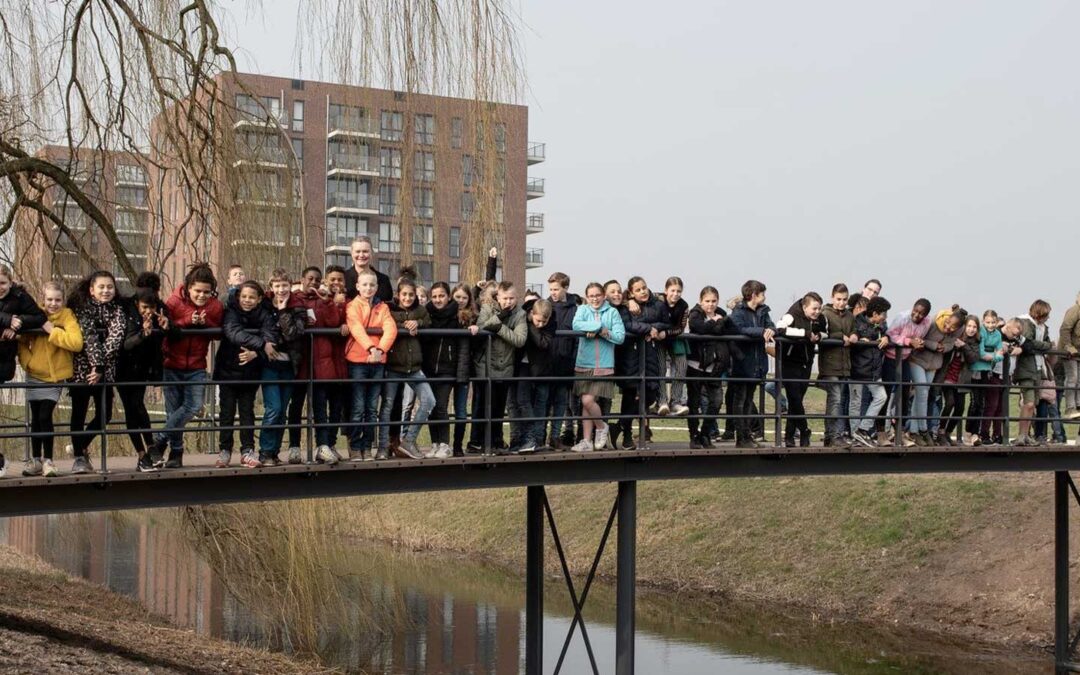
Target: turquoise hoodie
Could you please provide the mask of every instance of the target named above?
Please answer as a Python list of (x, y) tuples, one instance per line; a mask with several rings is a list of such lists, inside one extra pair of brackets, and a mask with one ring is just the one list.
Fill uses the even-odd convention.
[[(997, 353), (1002, 347), (1002, 336), (1000, 330), (989, 331), (981, 324), (979, 328), (980, 342), (979, 353), (980, 359), (975, 362), (971, 365), (972, 372), (989, 372), (997, 364), (1003, 360), (1003, 357)], [(993, 361), (985, 361), (980, 358), (985, 354), (993, 354)]]
[(618, 311), (605, 301), (597, 310), (586, 303), (577, 307), (572, 324), (572, 330), (590, 333), (596, 333), (606, 326), (609, 333), (607, 338), (593, 338), (579, 337), (575, 368), (590, 370), (599, 369), (614, 369), (614, 346), (623, 344), (625, 337), (624, 325)]

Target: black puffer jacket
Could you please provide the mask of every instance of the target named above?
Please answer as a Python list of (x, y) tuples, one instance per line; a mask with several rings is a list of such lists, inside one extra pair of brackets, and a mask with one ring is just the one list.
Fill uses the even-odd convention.
[[(719, 340), (691, 340), (690, 345), (690, 353), (688, 360), (697, 362), (703, 372), (718, 375), (725, 373), (730, 367), (730, 348), (728, 342)], [(709, 320), (705, 311), (698, 304), (690, 311), (688, 320), (690, 333), (695, 335), (716, 336), (724, 335), (726, 330), (726, 312), (718, 307), (716, 311), (717, 319)]]
[[(213, 376), (215, 380), (225, 381), (238, 380), (258, 380), (266, 361), (264, 349), (267, 342), (277, 345), (281, 344), (281, 336), (273, 313), (266, 303), (259, 303), (253, 310), (245, 311), (240, 308), (234, 294), (225, 310), (223, 324), (224, 337), (221, 341), (215, 357)], [(259, 353), (259, 357), (241, 366), (238, 360), (242, 347)]]
[(399, 373), (411, 374), (421, 370), (423, 363), (423, 353), (419, 336), (412, 336), (403, 325), (406, 321), (413, 320), (417, 321), (419, 329), (428, 328), (431, 324), (430, 318), (425, 308), (414, 301), (413, 307), (403, 308), (395, 303), (390, 304), (390, 312), (398, 327), (398, 335), (387, 355), (387, 369)]
[[(652, 297), (648, 302), (641, 306), (641, 313), (634, 316), (625, 305), (617, 307), (627, 335), (623, 345), (616, 347), (616, 371), (618, 375), (631, 376), (640, 375), (640, 365), (643, 358), (646, 366), (646, 377), (659, 377), (661, 373), (662, 361), (660, 353), (660, 343), (656, 341), (643, 341), (653, 328), (664, 333), (670, 328), (669, 315), (666, 304)], [(646, 388), (659, 391), (659, 382), (650, 380)], [(638, 386), (628, 381), (622, 381), (621, 386)]]
[(807, 378), (815, 358), (816, 346), (811, 340), (811, 336), (816, 334), (819, 339), (827, 337), (828, 325), (821, 314), (813, 321), (807, 317), (800, 301), (796, 301), (781, 319), (779, 326), (786, 339), (782, 341), (781, 361), (782, 367), (782, 375), (797, 378)]
[[(273, 295), (270, 291), (261, 304), (270, 312), (276, 326), (279, 342), (274, 345), (277, 351), (288, 355), (288, 362), (292, 369), (294, 378), (299, 371), (300, 364), (305, 352), (312, 348), (308, 341), (304, 338), (308, 316), (304, 295), (298, 291), (291, 293), (285, 308), (279, 310), (274, 303)], [(285, 362), (276, 362), (270, 365), (280, 367)]]
[(669, 333), (663, 342), (664, 347), (669, 351), (673, 350), (677, 341), (679, 340), (679, 336), (683, 334), (688, 324), (688, 318), (689, 306), (686, 300), (681, 297), (674, 306), (668, 305), (666, 299), (661, 295), (657, 295), (657, 299), (661, 302), (668, 312), (669, 318), (668, 322), (670, 327)]
[(875, 344), (885, 335), (886, 327), (884, 323), (876, 326), (871, 323), (865, 312), (855, 317), (855, 333), (859, 339), (859, 343), (851, 348), (851, 360), (852, 378), (857, 380), (874, 382), (881, 379), (884, 359), (884, 350), (879, 349)]
[[(468, 383), (471, 363), (470, 358), (470, 337), (432, 336), (420, 338), (423, 355), (423, 371), (428, 378), (454, 378), (457, 383)], [(441, 311), (430, 302), (425, 306), (430, 319), (430, 327), (434, 329), (457, 329), (468, 328), (461, 323), (457, 302), (449, 302)]]
[[(29, 330), (41, 328), (48, 319), (43, 311), (29, 294), (24, 290), (22, 286), (13, 284), (10, 290), (0, 301), (0, 332), (11, 327), (12, 317), (19, 316), (23, 326), (15, 333), (21, 333)], [(15, 376), (15, 365), (18, 348), (18, 339), (0, 340), (0, 383), (9, 381)]]
[[(561, 337), (557, 336), (552, 339), (551, 354), (553, 376), (568, 376), (574, 374), (578, 341), (577, 337)], [(580, 296), (568, 293), (562, 302), (552, 302), (553, 313), (549, 323), (554, 331), (572, 331), (573, 319), (581, 302)]]
[[(117, 364), (117, 382), (161, 382), (163, 377), (163, 341), (167, 338), (174, 340), (179, 339), (181, 332), (170, 323), (168, 331), (161, 331), (155, 320), (151, 335), (144, 336), (142, 330), (142, 317), (139, 312), (137, 301), (133, 297), (123, 300), (126, 322), (124, 343)], [(159, 301), (156, 310), (168, 317), (168, 312), (163, 302)]]
[(525, 313), (528, 332), (524, 346), (516, 350), (515, 359), (515, 376), (547, 377), (553, 375), (553, 368), (551, 346), (555, 338), (553, 324), (550, 320), (542, 329), (534, 326), (531, 317), (531, 311), (536, 300), (531, 300), (523, 304), (522, 309)]

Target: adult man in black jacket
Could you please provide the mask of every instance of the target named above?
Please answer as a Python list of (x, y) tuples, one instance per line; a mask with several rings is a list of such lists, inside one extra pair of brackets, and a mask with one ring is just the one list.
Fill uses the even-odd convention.
[(371, 269), (376, 276), (378, 284), (376, 295), (382, 302), (390, 302), (394, 295), (393, 288), (389, 277), (385, 274), (372, 267), (373, 249), (371, 239), (365, 235), (359, 235), (351, 242), (350, 253), (353, 260), (353, 266), (345, 271), (345, 291), (347, 299), (351, 301), (358, 295), (357, 283), (359, 271)]

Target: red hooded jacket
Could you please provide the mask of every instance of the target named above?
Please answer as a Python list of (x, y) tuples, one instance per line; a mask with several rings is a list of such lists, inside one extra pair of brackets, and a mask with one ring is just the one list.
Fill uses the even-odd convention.
[[(320, 335), (313, 337), (314, 376), (316, 380), (348, 379), (345, 356), (345, 345), (348, 337)], [(345, 322), (345, 304), (336, 305), (331, 298), (322, 298), (313, 289), (301, 295), (304, 306), (308, 309), (313, 310), (316, 318), (313, 328), (324, 329), (330, 328), (339, 329)], [(298, 379), (308, 378), (309, 367), (307, 349), (302, 355)]]
[[(169, 297), (165, 303), (171, 323), (178, 328), (220, 328), (223, 324), (224, 307), (216, 297), (212, 297), (204, 306), (198, 307), (192, 302), (184, 286), (180, 284)], [(220, 339), (216, 336), (190, 335), (173, 340), (167, 337), (163, 342), (164, 360), (164, 368), (176, 370), (205, 370), (207, 366), (207, 356), (211, 340)], [(205, 325), (194, 326), (191, 321), (195, 311), (205, 311), (206, 315)]]

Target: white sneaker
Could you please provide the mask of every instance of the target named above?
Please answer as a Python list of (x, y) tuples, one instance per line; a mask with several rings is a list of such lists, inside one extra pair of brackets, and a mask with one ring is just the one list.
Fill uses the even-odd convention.
[(535, 453), (536, 449), (536, 445), (534, 442), (528, 441), (518, 448), (518, 454), (528, 454)]
[(590, 452), (594, 450), (594, 443), (587, 439), (584, 439), (579, 442), (570, 448), (570, 451), (579, 453)]
[(668, 416), (671, 411), (667, 403), (659, 406), (657, 413), (660, 416)]
[(595, 436), (595, 441), (594, 446), (595, 450), (600, 450), (600, 451), (608, 449), (609, 441), (609, 429), (606, 424), (602, 427), (597, 429)]
[(288, 464), (299, 464), (303, 462), (301, 448), (295, 446), (288, 448)]
[(440, 443), (431, 456), (437, 459), (445, 459), (453, 457), (453, 452), (451, 446), (445, 443)]
[(689, 409), (687, 406), (679, 404), (674, 404), (671, 408), (671, 415), (676, 416), (684, 416), (689, 413)]
[(329, 446), (321, 445), (316, 448), (316, 460), (328, 465), (333, 465), (339, 462), (339, 456)]
[(74, 451), (73, 446), (72, 444), (66, 444), (65, 447), (65, 451), (66, 455), (70, 457), (73, 456)]
[(53, 461), (49, 459), (45, 459), (42, 464), (42, 476), (47, 477), (54, 477), (58, 475), (57, 469), (53, 463)]

